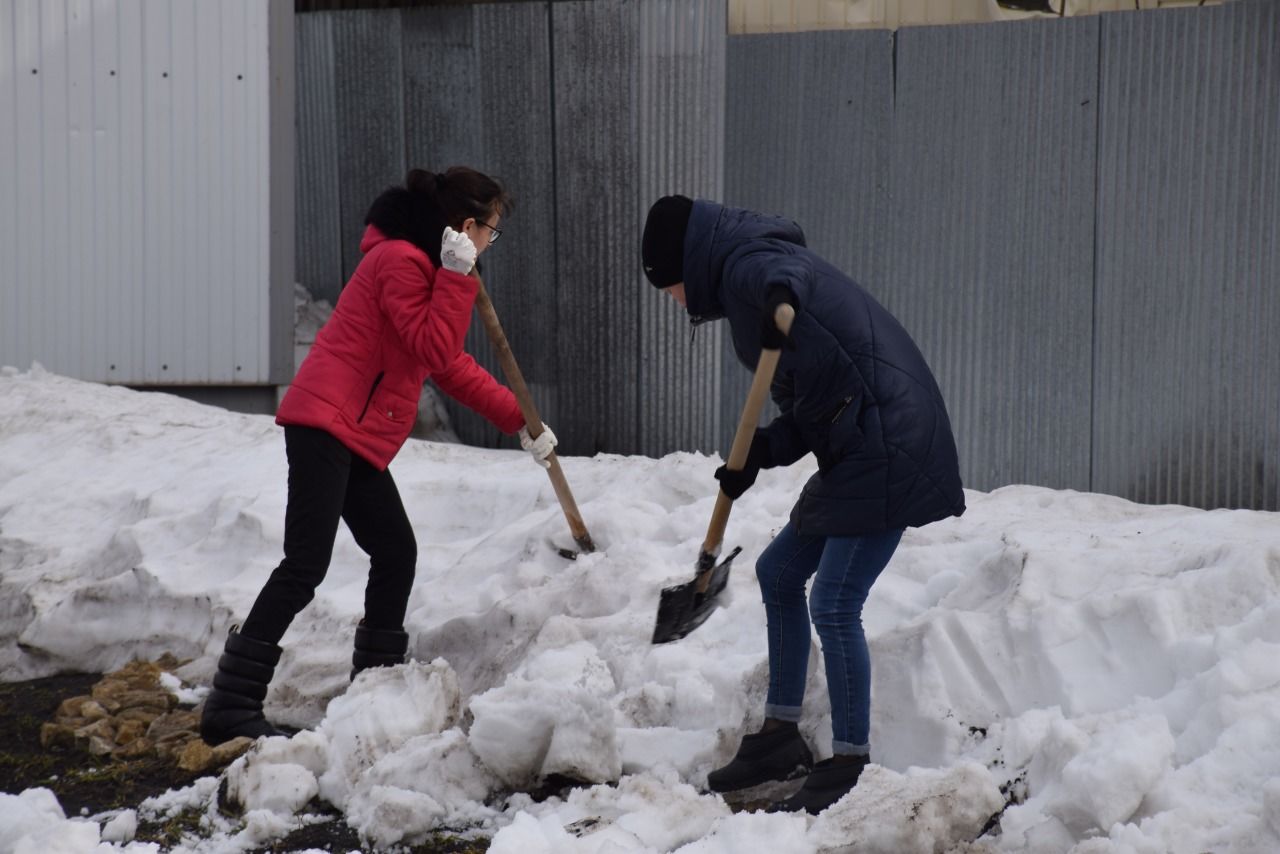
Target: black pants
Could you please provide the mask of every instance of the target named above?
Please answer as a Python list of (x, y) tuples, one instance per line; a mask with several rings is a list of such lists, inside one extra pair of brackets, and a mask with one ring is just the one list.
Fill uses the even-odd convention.
[(285, 426), (285, 439), (289, 469), (284, 541), (284, 559), (272, 573), (241, 628), (242, 635), (277, 644), (296, 615), (312, 600), (328, 569), (340, 519), (346, 523), (357, 544), (370, 556), (370, 571), (365, 595), (364, 618), (367, 626), (377, 629), (402, 629), (415, 572), (417, 550), (414, 535), (390, 471), (379, 471), (327, 432), (305, 427)]

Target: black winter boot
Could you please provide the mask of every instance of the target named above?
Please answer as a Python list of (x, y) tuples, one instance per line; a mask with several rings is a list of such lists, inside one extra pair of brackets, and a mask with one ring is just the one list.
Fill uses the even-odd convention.
[(371, 629), (362, 622), (356, 628), (351, 679), (353, 680), (358, 673), (369, 668), (396, 665), (404, 662), (408, 644), (408, 634), (400, 629)]
[(767, 782), (793, 780), (809, 772), (813, 761), (811, 752), (800, 734), (796, 722), (779, 722), (773, 727), (744, 737), (735, 757), (728, 765), (713, 771), (708, 775), (708, 787), (715, 792), (730, 792), (754, 787)]
[(285, 734), (266, 721), (262, 709), (267, 690), (282, 651), (278, 645), (240, 635), (233, 626), (228, 634), (223, 654), (219, 660), (211, 691), (205, 699), (199, 732), (206, 743), (213, 746), (240, 736), (255, 738)]
[(791, 797), (770, 806), (767, 812), (793, 812), (803, 809), (812, 815), (816, 815), (839, 800), (853, 789), (862, 771), (870, 761), (867, 755), (840, 755), (822, 761), (816, 764), (799, 791)]

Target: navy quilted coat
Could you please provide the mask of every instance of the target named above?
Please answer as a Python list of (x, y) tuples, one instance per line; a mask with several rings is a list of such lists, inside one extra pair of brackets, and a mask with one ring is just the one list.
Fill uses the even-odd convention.
[(903, 327), (858, 284), (806, 248), (801, 229), (792, 221), (698, 199), (694, 205), (684, 241), (684, 268), (687, 308), (695, 322), (728, 317), (737, 358), (752, 371), (760, 354), (760, 332), (766, 294), (772, 284), (783, 284), (796, 295), (799, 307), (792, 333), (795, 349), (784, 349), (771, 391), (782, 412), (766, 429), (775, 465), (789, 465), (812, 451), (820, 468), (805, 486), (790, 518), (801, 535), (853, 536), (925, 524), (965, 512), (953, 433), (941, 394), (925, 360)]

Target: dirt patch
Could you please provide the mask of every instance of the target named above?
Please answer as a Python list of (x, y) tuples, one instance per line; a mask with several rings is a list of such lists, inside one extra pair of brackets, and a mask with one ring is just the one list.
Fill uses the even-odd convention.
[[(247, 854), (264, 854), (311, 849), (340, 852), (370, 852), (374, 850), (363, 846), (358, 834), (350, 828), (340, 814), (333, 813), (332, 820), (303, 827), (272, 843), (270, 847), (259, 849)], [(488, 847), (488, 840), (467, 840), (445, 834), (441, 835), (431, 842), (411, 847), (396, 846), (394, 850), (403, 854), (484, 854)]]
[[(103, 678), (102, 674), (63, 674), (24, 682), (0, 684), (0, 792), (15, 794), (36, 787), (52, 790), (68, 817), (96, 815), (113, 810), (138, 807), (145, 799), (191, 785), (197, 778), (218, 773), (183, 771), (173, 759), (156, 756), (125, 758), (110, 755), (96, 756), (70, 745), (54, 743), (46, 748), (41, 745), (41, 728), (54, 720), (60, 705), (68, 699), (88, 695)], [(327, 805), (314, 801), (305, 811), (327, 819), (297, 830), (257, 851), (266, 852), (310, 849), (371, 852), (339, 812)], [(135, 841), (158, 843), (164, 851), (199, 833), (200, 811), (186, 811), (154, 823), (140, 819)], [(396, 847), (405, 854), (481, 854), (488, 849), (488, 840), (467, 840), (443, 832), (427, 844)]]
[(110, 810), (136, 806), (146, 798), (189, 785), (198, 775), (182, 771), (171, 762), (154, 756), (126, 759), (93, 756), (72, 746), (41, 747), (41, 727), (52, 720), (61, 702), (71, 697), (88, 694), (101, 678), (101, 674), (64, 674), (26, 682), (0, 684), (0, 782), (0, 791), (19, 793), (29, 788), (42, 787), (53, 791), (68, 816), (94, 814)]

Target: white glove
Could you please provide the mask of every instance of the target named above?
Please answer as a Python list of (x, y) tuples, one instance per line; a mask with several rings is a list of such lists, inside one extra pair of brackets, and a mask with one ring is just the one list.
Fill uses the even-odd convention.
[(451, 227), (446, 226), (442, 234), (441, 261), (444, 268), (466, 275), (471, 271), (474, 266), (477, 255), (476, 247), (466, 233), (454, 231)]
[(535, 439), (530, 436), (527, 427), (520, 428), (519, 437), (522, 448), (530, 453), (536, 462), (545, 469), (550, 467), (549, 457), (557, 443), (556, 437), (549, 426), (544, 424), (542, 433)]

